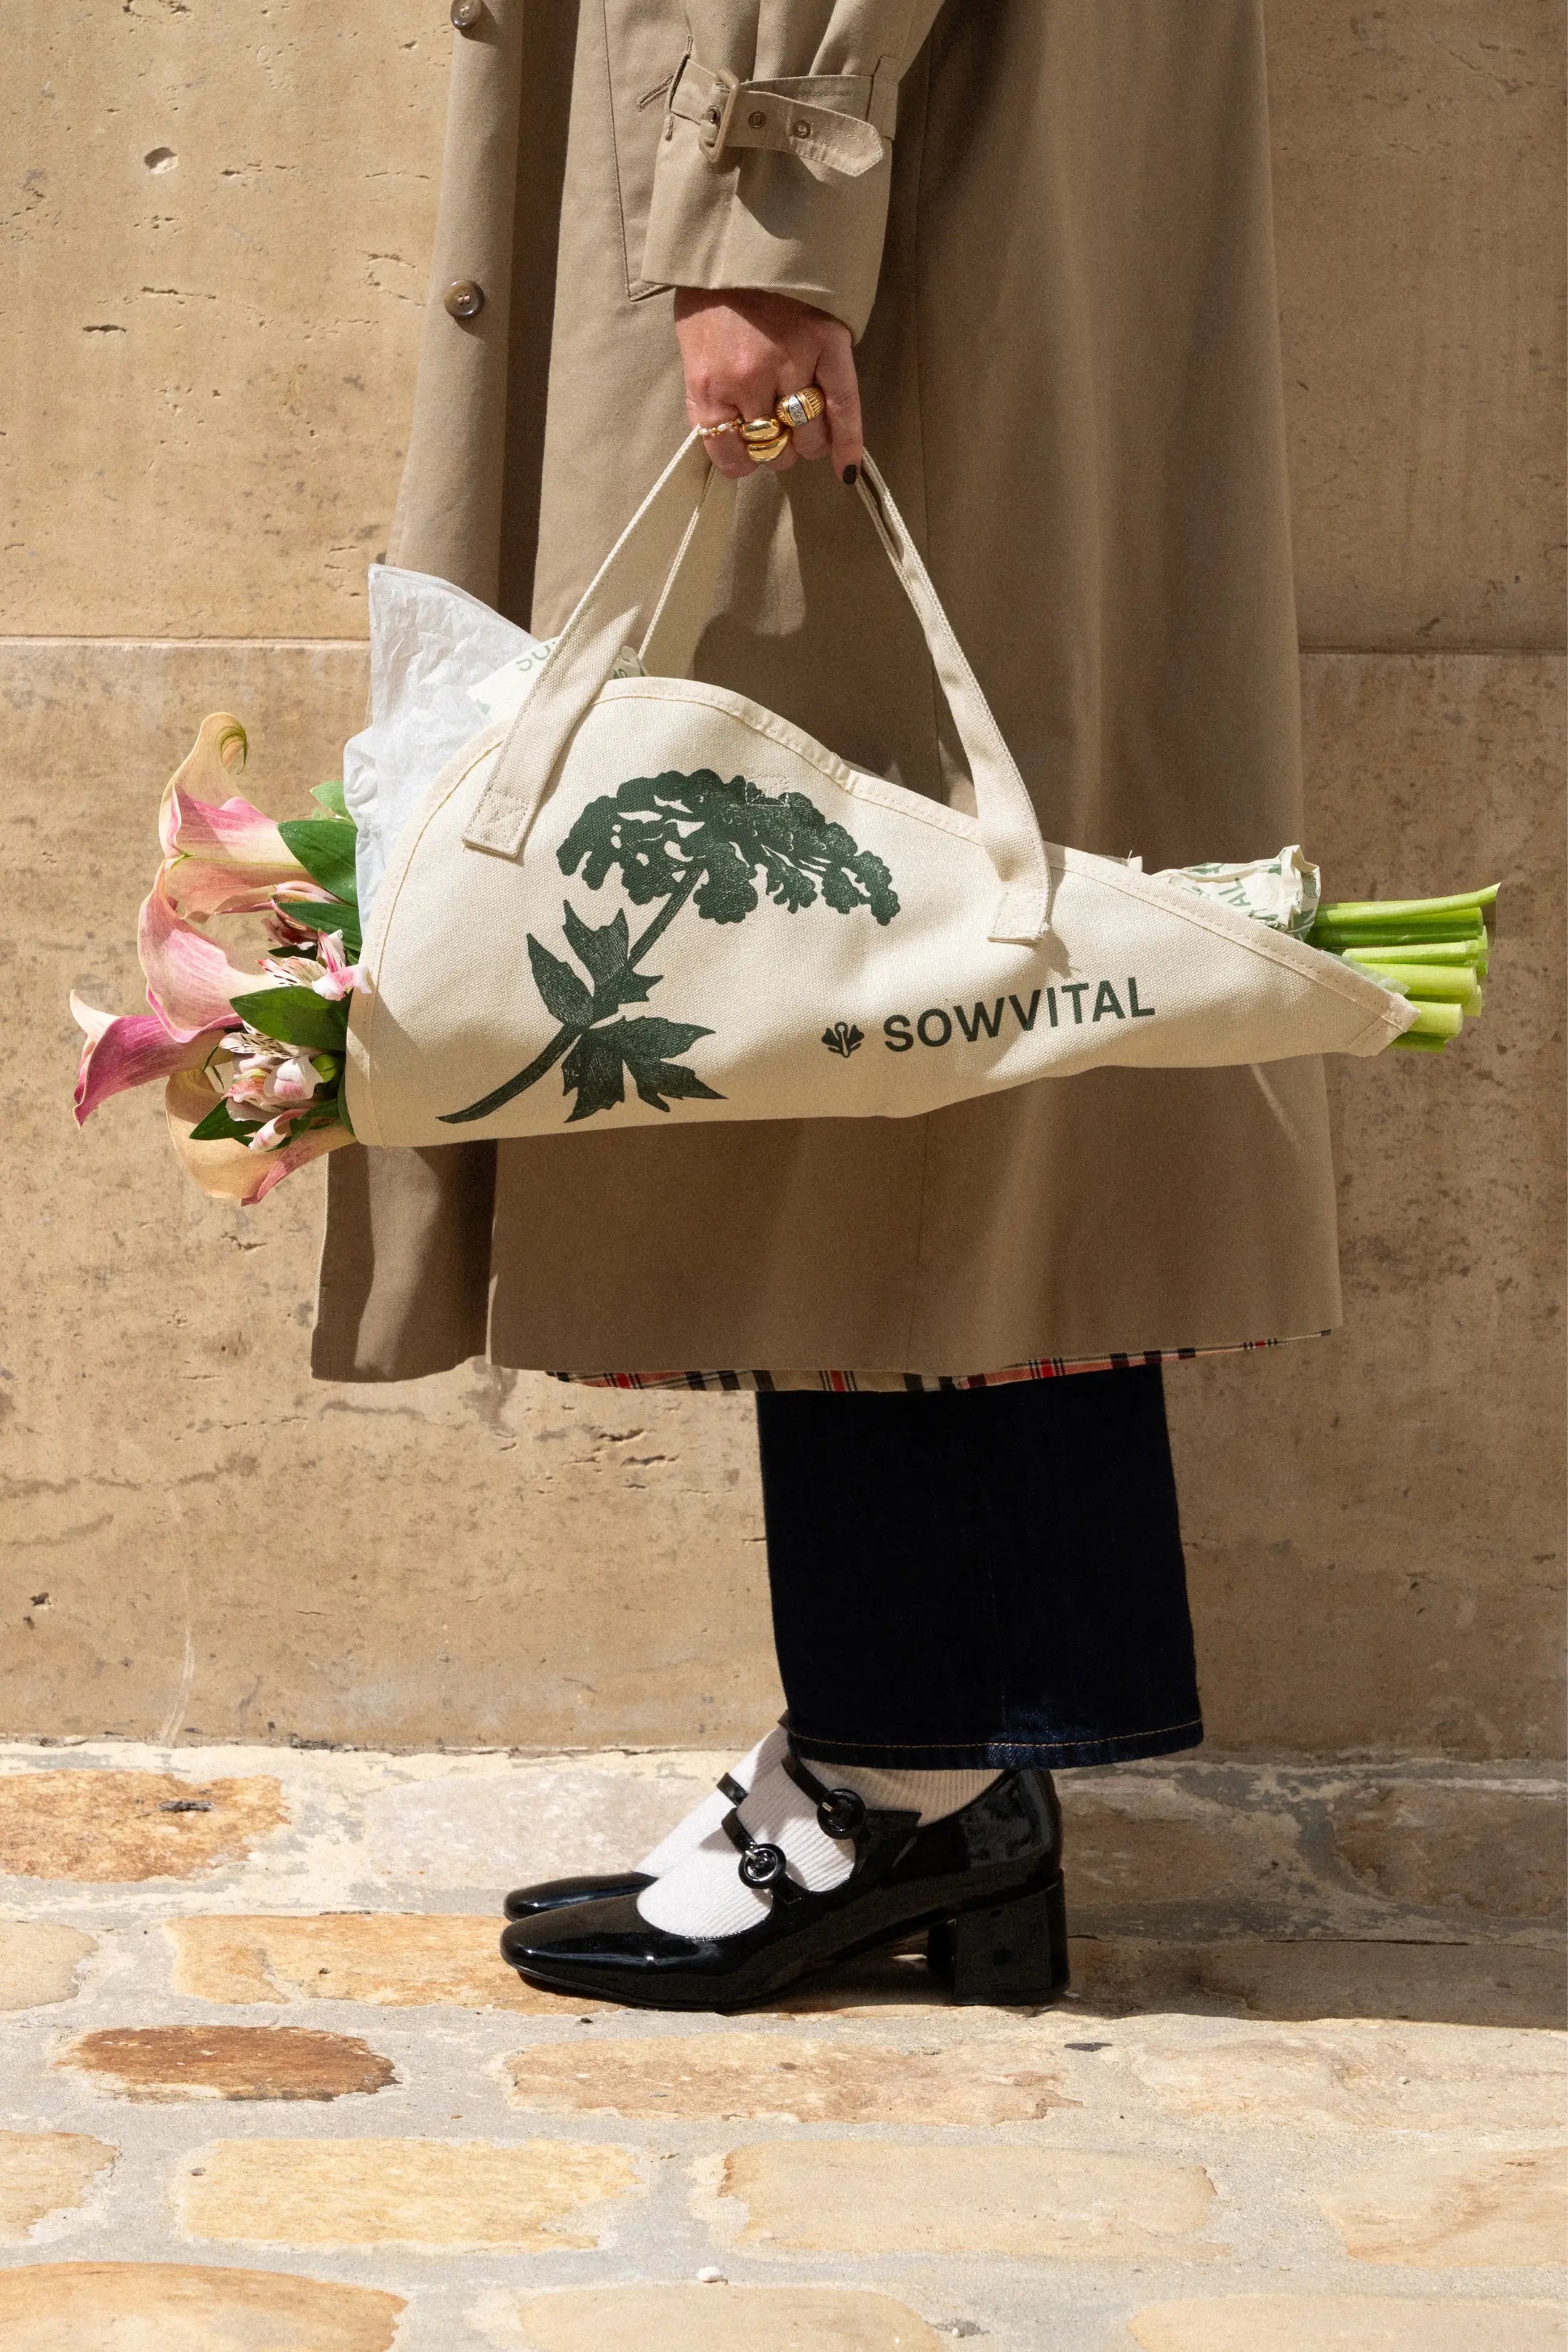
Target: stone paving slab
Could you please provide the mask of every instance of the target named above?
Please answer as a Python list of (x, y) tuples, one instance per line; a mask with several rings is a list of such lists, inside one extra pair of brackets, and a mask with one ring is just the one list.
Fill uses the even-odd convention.
[(397, 2079), (394, 2066), (361, 2038), (288, 2026), (258, 2028), (215, 2023), (108, 2029), (84, 2035), (63, 2050), (54, 2063), (89, 2078), (98, 2088), (129, 2099), (166, 2101), (206, 2097), (235, 2101), (327, 2100), (380, 2091)]
[(828, 2288), (741, 2287), (718, 2283), (570, 2291), (516, 2299), (494, 2298), (484, 2317), (487, 2335), (497, 2347), (518, 2352), (946, 2352), (951, 2337), (939, 2334), (905, 2305), (883, 2294)]
[(743, 2016), (664, 2016), (531, 1992), (498, 1959), (498, 1895), (508, 1882), (584, 1861), (619, 1864), (712, 1782), (713, 1756), (403, 1757), (269, 1749), (0, 1749), (0, 1792), (38, 1779), (0, 1811), (11, 1859), (37, 1862), (52, 1824), (73, 1873), (100, 1861), (113, 1877), (13, 1875), (0, 1882), (5, 2103), (0, 2127), (0, 2343), (6, 2352), (921, 2352), (969, 2338), (984, 2352), (1563, 2352), (1554, 2176), (1568, 2127), (1559, 1958), (1524, 1878), (1501, 1875), (1509, 1911), (1462, 1915), (1460, 1884), (1388, 1851), (1411, 1807), (1463, 1843), (1466, 1799), (1548, 1809), (1549, 1786), (1519, 1774), (1319, 1776), (1233, 1767), (1081, 1776), (1080, 1791), (1073, 1995), (1046, 2010), (953, 2009), (913, 1950), (877, 1955)]
[(1562, 2352), (1568, 2340), (1568, 2315), (1551, 2304), (1464, 2300), (1431, 2295), (1416, 2299), (1302, 2294), (1197, 2299), (1150, 2307), (1130, 2320), (1127, 2339), (1148, 2352)]
[(71, 1999), (78, 1988), (82, 1965), (96, 1949), (95, 1938), (79, 1929), (44, 1919), (0, 1921), (0, 2011), (26, 2010)]
[(0, 2275), (0, 2337), (9, 2352), (391, 2352), (404, 2300), (394, 2294), (279, 2273), (157, 2263), (69, 2263), (32, 2266)]

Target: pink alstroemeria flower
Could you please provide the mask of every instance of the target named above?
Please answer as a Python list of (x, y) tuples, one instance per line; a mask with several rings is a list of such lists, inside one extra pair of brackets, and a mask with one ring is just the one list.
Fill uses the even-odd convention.
[(257, 1204), (287, 1176), (334, 1149), (355, 1140), (347, 1129), (338, 1125), (317, 1128), (278, 1149), (255, 1153), (247, 1143), (235, 1140), (192, 1142), (191, 1130), (212, 1108), (213, 1093), (200, 1075), (187, 1070), (170, 1076), (165, 1092), (165, 1108), (172, 1142), (185, 1170), (205, 1193), (247, 1207)]
[[(73, 1114), (79, 1127), (101, 1103), (119, 1093), (179, 1071), (199, 1070), (227, 1033), (215, 1026), (188, 1038), (175, 1037), (157, 1014), (114, 1015), (89, 1006), (72, 992), (69, 1009), (85, 1036), (75, 1091)], [(213, 1107), (209, 1091), (206, 1108)]]
[(288, 983), (310, 987), (315, 993), (331, 1001), (341, 1001), (361, 983), (361, 966), (348, 964), (339, 934), (326, 930), (312, 940), (312, 952), (266, 957), (263, 961), (263, 971)]
[(285, 886), (299, 898), (321, 900), (331, 896), (314, 884), (287, 845), (277, 824), (242, 797), (231, 797), (218, 803), (197, 797), (200, 790), (222, 787), (226, 768), (244, 761), (247, 744), (243, 728), (230, 715), (219, 713), (205, 719), (193, 750), (165, 789), (158, 826), (166, 861), (164, 879), (170, 899), (181, 912), (201, 921), (217, 914), (258, 910), (266, 906), (273, 890)]
[(234, 965), (221, 948), (177, 913), (164, 887), (167, 868), (162, 870), (140, 912), (138, 946), (150, 1005), (174, 1037), (189, 1040), (211, 1027), (234, 1025), (237, 1021), (231, 1000), (266, 984), (260, 973)]

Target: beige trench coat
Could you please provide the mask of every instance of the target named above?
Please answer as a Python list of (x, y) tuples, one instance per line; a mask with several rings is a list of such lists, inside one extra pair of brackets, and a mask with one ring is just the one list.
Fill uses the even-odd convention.
[[(1268, 853), (1300, 835), (1299, 704), (1271, 242), (1261, 0), (485, 0), (472, 28), (456, 34), (440, 216), (410, 451), (391, 560), (453, 579), (545, 635), (555, 629), (685, 429), (668, 286), (767, 286), (819, 303), (857, 332), (868, 434), (1037, 801), (1047, 838), (1158, 866)], [(505, 1366), (617, 1370), (854, 1367), (970, 1374), (1028, 1358), (1215, 1345), (1323, 1330), (1340, 1312), (1321, 1067), (1296, 1061), (1258, 1069), (1075, 1076), (916, 1119), (709, 1126), (334, 1156), (315, 1365), (325, 1379), (405, 1379), (485, 1351)], [(820, 464), (743, 485), (729, 575), (697, 667), (797, 721), (853, 762), (962, 803), (967, 789), (917, 634), (856, 499)], [(477, 318), (449, 316), (441, 296), (454, 279), (483, 289)]]

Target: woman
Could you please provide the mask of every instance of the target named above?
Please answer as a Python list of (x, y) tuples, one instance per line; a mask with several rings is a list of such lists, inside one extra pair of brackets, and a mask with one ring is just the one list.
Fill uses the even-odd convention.
[[(968, 783), (918, 635), (850, 489), (865, 425), (1053, 838), (1159, 866), (1259, 854), (1299, 827), (1298, 702), (1270, 236), (1260, 0), (585, 0), (576, 12), (460, 0), (435, 281), (393, 561), (444, 575), (551, 634), (690, 422), (742, 489), (727, 576), (697, 669), (785, 714), (856, 764), (963, 805)], [(626, 1878), (518, 1890), (506, 1955), (537, 1983), (678, 2008), (754, 1998), (845, 1952), (927, 1927), (959, 1998), (1043, 1998), (1065, 1976), (1054, 1768), (1173, 1752), (1202, 1736), (1161, 1384), (1164, 1356), (1321, 1331), (1338, 1318), (1331, 1187), (1318, 1065), (1091, 1075), (910, 1119), (715, 1126), (334, 1157), (316, 1369), (326, 1379), (405, 1379), (486, 1350), (499, 1363), (611, 1380), (756, 1387), (773, 1613), (789, 1715), (695, 1817)], [(826, 404), (768, 464), (736, 428), (816, 385)]]

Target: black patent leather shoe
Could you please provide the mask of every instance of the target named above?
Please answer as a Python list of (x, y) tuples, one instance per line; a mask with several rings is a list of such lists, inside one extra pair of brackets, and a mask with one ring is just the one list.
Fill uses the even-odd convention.
[[(614, 1874), (569, 1877), (514, 1889), (505, 1898), (503, 1908), (509, 1921), (525, 1919), (585, 1901), (632, 1898), (653, 1881), (649, 1875), (631, 1871)], [(716, 1784), (733, 1808), (743, 1802), (747, 1790), (726, 1772)]]
[(840, 1885), (815, 1894), (792, 1878), (782, 1850), (753, 1840), (734, 1811), (725, 1820), (744, 1883), (769, 1897), (769, 1911), (752, 1928), (721, 1937), (684, 1937), (649, 1926), (631, 1895), (578, 1903), (515, 1921), (501, 1935), (501, 1954), (528, 1982), (564, 1995), (660, 2009), (731, 2009), (773, 1997), (811, 1971), (927, 1931), (929, 1965), (959, 2003), (1046, 2003), (1064, 1990), (1068, 1981), (1060, 1857), (1060, 1812), (1049, 1774), (1031, 1769), (1006, 1772), (967, 1807), (922, 1829), (914, 1812), (869, 1810), (856, 1792), (826, 1785), (793, 1755), (784, 1767), (816, 1804), (819, 1823), (828, 1835), (854, 1842), (855, 1867)]
[(507, 1895), (504, 1905), (505, 1917), (513, 1921), (537, 1916), (568, 1906), (589, 1901), (634, 1898), (643, 1888), (654, 1882), (649, 1875), (635, 1873), (569, 1877), (515, 1889)]

